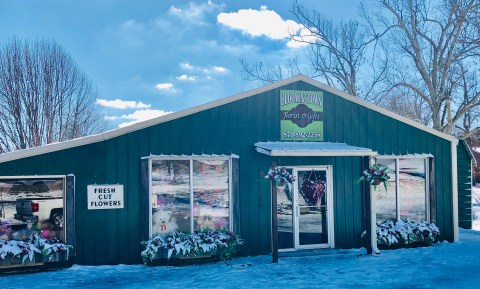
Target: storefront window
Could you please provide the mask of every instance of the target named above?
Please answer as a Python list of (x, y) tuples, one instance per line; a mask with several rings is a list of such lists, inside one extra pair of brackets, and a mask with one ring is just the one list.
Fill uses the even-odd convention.
[(26, 241), (31, 237), (36, 234), (48, 240), (56, 240), (64, 242), (64, 179), (48, 178), (33, 178), (31, 179), (0, 179), (0, 239), (5, 240), (15, 240)]
[(168, 233), (174, 231), (190, 232), (190, 161), (186, 160), (153, 160), (151, 173), (152, 183), (152, 232), (154, 235)]
[(152, 219), (152, 235), (166, 235), (174, 231), (188, 232), (206, 229), (230, 229), (230, 179), (229, 160), (223, 159), (192, 158), (192, 159), (169, 160), (165, 159), (152, 159), (151, 175)]
[(382, 185), (378, 186), (375, 192), (376, 200), (377, 221), (394, 220), (408, 218), (413, 221), (428, 221), (428, 194), (427, 171), (428, 158), (407, 158), (389, 159), (379, 158), (376, 163), (386, 166), (390, 169), (390, 178), (386, 191)]
[(217, 161), (207, 160), (193, 160), (193, 203), (194, 231), (205, 229), (228, 229), (229, 225), (229, 178), (228, 161), (224, 160)]

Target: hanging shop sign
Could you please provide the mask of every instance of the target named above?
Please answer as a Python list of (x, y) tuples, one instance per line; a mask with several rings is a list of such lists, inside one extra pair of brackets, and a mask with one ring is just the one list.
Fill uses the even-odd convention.
[(124, 208), (124, 190), (123, 185), (88, 185), (87, 188), (88, 210), (102, 209), (115, 209)]
[(323, 92), (319, 91), (284, 90), (283, 90), (280, 90), (280, 116), (281, 140), (290, 141), (323, 141)]

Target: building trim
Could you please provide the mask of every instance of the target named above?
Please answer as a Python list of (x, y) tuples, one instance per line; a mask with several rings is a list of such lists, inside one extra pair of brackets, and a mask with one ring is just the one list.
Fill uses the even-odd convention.
[(452, 142), (451, 145), (451, 156), (452, 160), (451, 162), (452, 168), (451, 166), (452, 180), (452, 207), (453, 229), (453, 241), (455, 242), (459, 241), (459, 225), (458, 218), (459, 220), (458, 211), (458, 185), (457, 162), (457, 145)]

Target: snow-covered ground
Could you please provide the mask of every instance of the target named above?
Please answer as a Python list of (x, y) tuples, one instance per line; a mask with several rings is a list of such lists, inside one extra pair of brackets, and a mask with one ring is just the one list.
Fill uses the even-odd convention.
[[(466, 230), (460, 229), (460, 242), (454, 243), (443, 242), (432, 247), (383, 251), (381, 256), (358, 256), (352, 253), (320, 256), (284, 257), (276, 264), (272, 264), (270, 256), (239, 258), (231, 262), (206, 265), (178, 267), (148, 267), (140, 265), (98, 266), (81, 266), (75, 265), (71, 268), (56, 271), (24, 275), (0, 276), (0, 288), (10, 289), (33, 288), (203, 288), (480, 288), (480, 231)], [(480, 187), (473, 190), (474, 228), (480, 230)]]
[(265, 256), (239, 258), (231, 262), (205, 265), (178, 267), (148, 267), (140, 265), (100, 266), (75, 266), (64, 270), (26, 275), (17, 275), (0, 277), (0, 288), (96, 288), (480, 288), (480, 232), (462, 229), (460, 233), (461, 241), (457, 243), (441, 243), (429, 248), (402, 249), (391, 251), (384, 251), (380, 257), (368, 256), (358, 257), (354, 254), (300, 257), (282, 257), (277, 265), (270, 263), (271, 257)]

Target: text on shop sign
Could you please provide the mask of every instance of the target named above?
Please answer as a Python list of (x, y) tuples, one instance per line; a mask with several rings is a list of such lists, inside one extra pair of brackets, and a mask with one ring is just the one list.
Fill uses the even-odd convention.
[(124, 208), (124, 190), (123, 185), (87, 185), (88, 205), (88, 210), (99, 209), (113, 209)]

